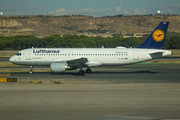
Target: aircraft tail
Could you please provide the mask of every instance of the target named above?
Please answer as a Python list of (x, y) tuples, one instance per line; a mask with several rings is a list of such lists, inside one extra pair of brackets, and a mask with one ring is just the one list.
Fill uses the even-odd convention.
[(166, 36), (167, 31), (169, 23), (170, 22), (166, 22), (164, 21), (165, 22), (160, 22), (160, 23), (154, 30), (148, 38), (138, 47), (136, 48), (140, 48), (155, 49), (162, 49), (163, 47)]

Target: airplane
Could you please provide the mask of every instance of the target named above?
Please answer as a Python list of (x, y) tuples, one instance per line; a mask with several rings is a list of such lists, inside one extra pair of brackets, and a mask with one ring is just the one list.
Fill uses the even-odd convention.
[(84, 76), (85, 72), (82, 68), (87, 68), (85, 73), (91, 73), (91, 69), (89, 69), (93, 67), (110, 66), (118, 66), (132, 64), (150, 60), (163, 57), (172, 54), (172, 51), (167, 50), (163, 50), (163, 47), (169, 23), (168, 21), (164, 21), (159, 23), (159, 24), (149, 36), (139, 47), (135, 48), (115, 47), (117, 48), (62, 48), (37, 48), (31, 47), (33, 48), (25, 49), (20, 51), (9, 59), (10, 62), (15, 64), (22, 65), (30, 66), (30, 74), (32, 74), (33, 70), (33, 66), (50, 66), (51, 71), (54, 72), (64, 73), (67, 70), (71, 70), (80, 69), (79, 74)]

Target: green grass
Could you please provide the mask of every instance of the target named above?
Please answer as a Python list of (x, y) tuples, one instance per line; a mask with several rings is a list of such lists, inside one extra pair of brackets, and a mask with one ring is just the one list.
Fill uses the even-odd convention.
[(10, 51), (9, 50), (5, 51), (6, 50), (0, 50), (0, 57), (10, 57), (14, 55), (18, 52), (18, 50), (14, 50)]
[(2, 61), (1, 63), (0, 61), (0, 66), (18, 66), (20, 65), (16, 65), (10, 62), (6, 61)]
[(133, 65), (175, 65), (180, 64), (180, 63), (137, 63), (135, 64)]

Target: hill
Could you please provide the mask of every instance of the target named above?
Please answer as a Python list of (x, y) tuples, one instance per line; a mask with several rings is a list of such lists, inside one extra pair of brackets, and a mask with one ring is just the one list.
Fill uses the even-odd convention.
[(33, 18), (0, 18), (0, 36), (5, 36), (26, 35), (34, 35), (39, 37), (50, 36), (48, 35), (58, 34), (63, 35), (68, 34), (72, 35), (73, 34), (79, 34), (79, 35), (83, 34), (92, 36), (95, 35), (106, 36), (110, 36), (113, 34), (124, 34), (122, 35), (134, 33), (135, 34), (140, 34), (140, 35), (149, 33), (162, 21), (170, 21), (170, 23), (168, 31), (171, 32), (175, 32), (180, 33), (180, 16), (139, 16), (141, 17), (135, 16), (122, 16), (124, 17), (116, 18), (112, 18), (104, 17), (100, 18), (88, 17), (57, 17), (43, 18), (39, 17)]

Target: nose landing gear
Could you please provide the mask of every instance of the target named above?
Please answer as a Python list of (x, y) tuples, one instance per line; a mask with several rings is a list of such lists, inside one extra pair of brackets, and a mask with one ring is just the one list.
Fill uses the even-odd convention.
[(33, 72), (33, 66), (30, 66), (30, 70), (29, 73), (32, 74)]

